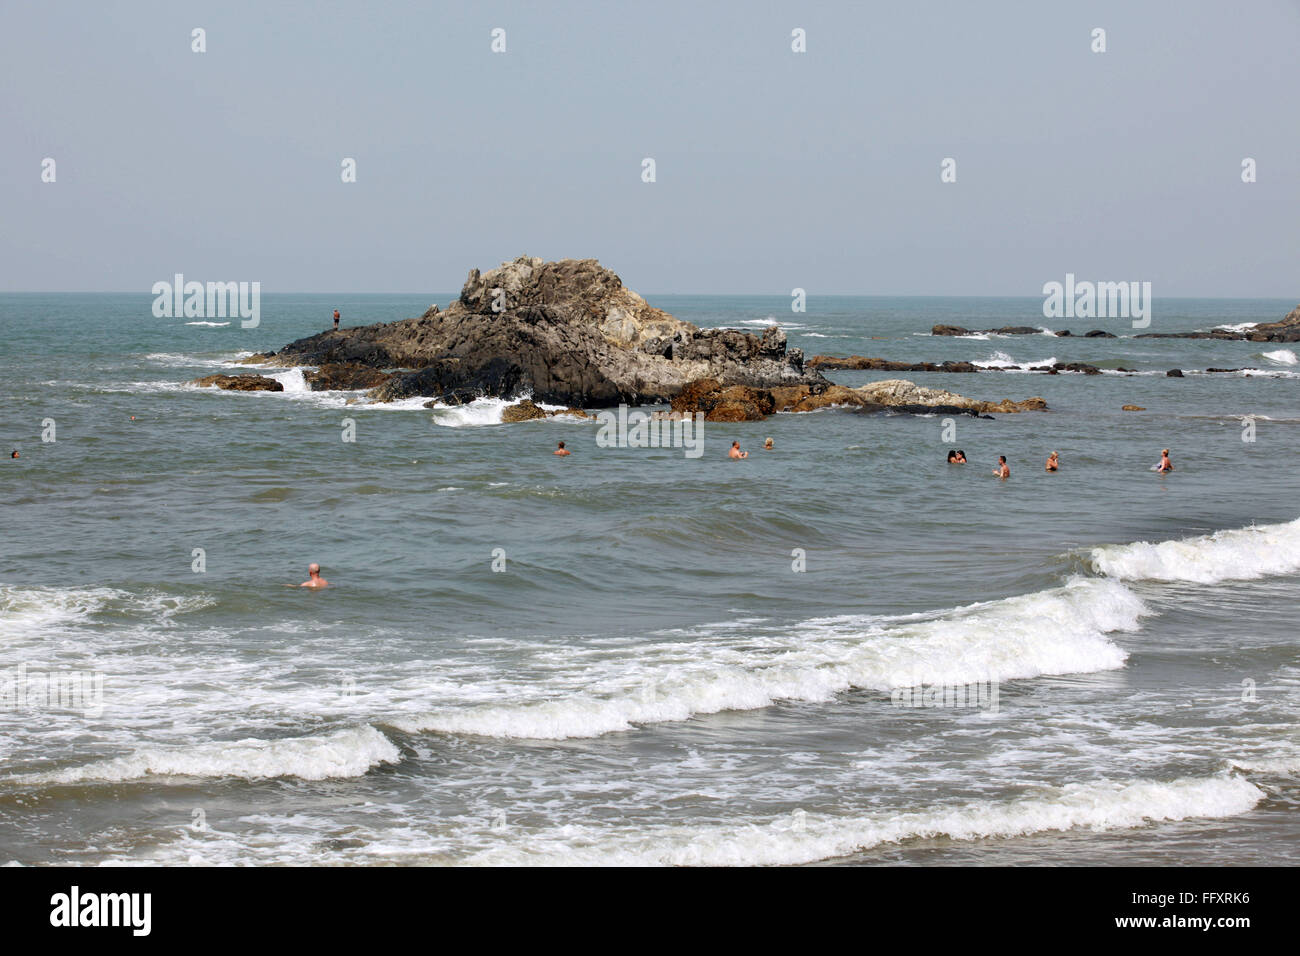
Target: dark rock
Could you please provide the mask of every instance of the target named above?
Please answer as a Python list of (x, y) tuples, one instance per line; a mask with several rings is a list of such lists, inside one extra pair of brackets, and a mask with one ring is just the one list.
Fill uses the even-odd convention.
[(304, 372), (304, 378), (313, 391), (333, 390), (355, 390), (371, 388), (379, 385), (388, 379), (390, 374), (358, 363), (328, 364), (313, 371)]
[(1166, 377), (1184, 377), (1183, 372), (1179, 369), (1171, 369), (1166, 372)]
[(220, 389), (238, 391), (273, 391), (280, 392), (284, 391), (283, 383), (270, 378), (258, 375), (236, 375), (214, 374), (194, 380), (193, 384), (203, 387), (209, 387), (214, 386)]
[(1084, 337), (1091, 338), (1117, 338), (1117, 336), (1107, 331), (1095, 329), (1087, 332)]

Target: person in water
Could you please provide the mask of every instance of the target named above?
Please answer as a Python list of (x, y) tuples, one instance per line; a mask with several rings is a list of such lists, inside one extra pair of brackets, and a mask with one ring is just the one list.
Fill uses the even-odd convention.
[(333, 328), (337, 331), (339, 327), (340, 317), (340, 312), (336, 309), (333, 313)]
[(1045, 465), (1045, 470), (1048, 472), (1055, 472), (1059, 470), (1059, 457), (1057, 452), (1053, 451), (1049, 456)]
[(1002, 479), (1008, 478), (1010, 473), (1005, 456), (999, 456), (998, 461), (998, 467), (993, 471), (993, 475)]
[(567, 456), (572, 455), (570, 451), (566, 449), (564, 441), (559, 441), (557, 449), (552, 453), (557, 456)]
[(963, 464), (967, 462), (963, 452), (958, 449), (953, 449), (948, 452), (947, 459), (947, 463), (952, 464)]
[(774, 447), (774, 441), (772, 437), (766, 438), (763, 448), (767, 450), (772, 450)]
[(11, 453), (11, 459), (16, 459), (20, 457), (18, 450), (14, 449)]
[(308, 581), (302, 583), (299, 587), (308, 588), (322, 588), (329, 587), (329, 583), (321, 577), (319, 564), (315, 563), (311, 563), (308, 568), (309, 577)]
[(1167, 448), (1162, 450), (1161, 455), (1161, 460), (1156, 469), (1160, 474), (1171, 472), (1175, 469), (1169, 457), (1169, 449)]
[(729, 458), (734, 459), (742, 459), (747, 458), (748, 454), (747, 452), (741, 452), (738, 441), (734, 441), (728, 453)]

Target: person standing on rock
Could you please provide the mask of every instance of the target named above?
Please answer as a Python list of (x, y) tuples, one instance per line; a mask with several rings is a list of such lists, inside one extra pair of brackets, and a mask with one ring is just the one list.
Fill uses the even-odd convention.
[(734, 441), (728, 453), (729, 458), (734, 459), (743, 459), (747, 458), (748, 454), (747, 452), (741, 452), (738, 441)]
[(994, 476), (1004, 480), (1009, 477), (1010, 471), (1005, 456), (999, 456), (998, 461), (998, 466), (992, 473)]
[(571, 452), (565, 448), (565, 441), (559, 441), (557, 449), (552, 453), (557, 456), (567, 456), (571, 455)]
[(336, 309), (333, 313), (333, 328), (336, 332), (339, 328), (340, 316), (340, 312)]

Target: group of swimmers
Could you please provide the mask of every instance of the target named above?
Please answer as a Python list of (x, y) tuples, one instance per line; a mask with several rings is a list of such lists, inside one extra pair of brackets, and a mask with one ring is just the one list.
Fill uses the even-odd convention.
[[(1162, 450), (1160, 463), (1151, 470), (1163, 474), (1171, 472), (1175, 469), (1169, 457), (1169, 448)], [(1005, 456), (998, 456), (998, 463), (992, 473), (994, 477), (1005, 479), (1009, 477), (1010, 470)], [(1053, 450), (1048, 457), (1045, 463), (1045, 471), (1051, 473), (1057, 472), (1060, 468), (1059, 453)], [(964, 452), (960, 449), (951, 449), (947, 455), (947, 464), (966, 464), (967, 460)]]

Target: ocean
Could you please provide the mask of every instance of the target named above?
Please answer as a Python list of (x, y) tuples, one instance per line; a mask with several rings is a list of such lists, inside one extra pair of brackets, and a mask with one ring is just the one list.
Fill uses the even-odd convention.
[[(230, 393), (186, 384), (244, 357), (326, 328), (336, 307), (346, 326), (413, 317), (447, 295), (264, 295), (258, 327), (153, 317), (146, 294), (0, 294), (3, 522), (0, 546), (0, 864), (930, 864), (1221, 865), (1294, 861), (1300, 714), (1300, 507), (1290, 466), (1300, 434), (1297, 347), (1241, 342), (1137, 339), (1127, 320), (1043, 320), (1041, 299), (815, 297), (797, 314), (786, 296), (646, 296), (649, 302), (698, 325), (761, 329), (774, 320), (805, 353), (1002, 365), (1088, 361), (1104, 374), (827, 372), (844, 385), (897, 377), (983, 399), (1043, 397), (1051, 410), (981, 419), (823, 411), (739, 424), (707, 423), (701, 458), (674, 448), (604, 447), (595, 422), (559, 418), (501, 425), (502, 400), (425, 410), (423, 400), (370, 406), (353, 393), (310, 393), (299, 369), (272, 369), (284, 393)], [(1294, 301), (1155, 299), (1150, 330), (1160, 332), (1279, 320)], [(1108, 328), (1114, 340), (1048, 336), (931, 337), (931, 325)], [(294, 588), (315, 560), (333, 587), (317, 592)], [(1177, 470), (1165, 477), (1150, 470), (1167, 446)], [(740, 463), (725, 457), (733, 439), (752, 454)], [(991, 477), (998, 454), (1008, 457), (1010, 479)], [(1043, 471), (1048, 452), (1060, 452), (1060, 472)], [(970, 464), (944, 463), (959, 446)]]

